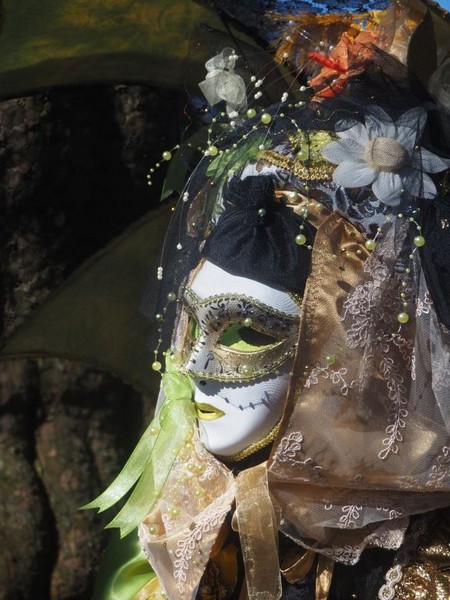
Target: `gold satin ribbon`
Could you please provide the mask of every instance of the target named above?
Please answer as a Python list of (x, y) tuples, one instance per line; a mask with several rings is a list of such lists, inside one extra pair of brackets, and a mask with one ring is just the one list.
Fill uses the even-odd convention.
[[(240, 473), (237, 477), (236, 508), (233, 523), (239, 534), (244, 562), (248, 596), (248, 600), (278, 600), (282, 593), (280, 572), (292, 583), (304, 577), (312, 567), (316, 556), (315, 551), (307, 551), (293, 564), (286, 569), (280, 570), (278, 550), (278, 523), (268, 488), (266, 462)], [(316, 600), (327, 600), (330, 590), (334, 565), (334, 561), (326, 556), (319, 555), (316, 573), (316, 581), (315, 596)]]
[(256, 467), (243, 471), (237, 476), (236, 507), (235, 519), (238, 527), (244, 561), (249, 600), (278, 600), (281, 596), (282, 591), (278, 553), (278, 524), (274, 511), (267, 484), (266, 463), (262, 463)]
[[(323, 555), (319, 555), (318, 562), (316, 569), (315, 594), (315, 600), (327, 600), (331, 586), (333, 572), (335, 561)], [(283, 577), (290, 583), (294, 583), (305, 577), (313, 567), (317, 554), (315, 551), (310, 550), (304, 552), (298, 559), (287, 567), (281, 570)]]
[(285, 568), (281, 568), (281, 572), (284, 578), (290, 583), (295, 583), (306, 576), (313, 566), (316, 557), (316, 553), (312, 551), (306, 551), (292, 564)]
[(333, 572), (335, 561), (327, 556), (319, 555), (318, 565), (317, 566), (316, 577), (315, 600), (327, 600), (331, 586)]

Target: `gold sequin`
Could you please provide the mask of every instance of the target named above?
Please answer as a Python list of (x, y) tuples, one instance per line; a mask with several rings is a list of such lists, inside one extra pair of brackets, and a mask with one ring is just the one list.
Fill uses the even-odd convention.
[(335, 165), (325, 161), (319, 161), (315, 162), (311, 165), (307, 165), (303, 162), (291, 157), (282, 155), (272, 150), (269, 150), (263, 153), (262, 158), (264, 160), (268, 163), (274, 165), (291, 172), (304, 181), (328, 181), (332, 179), (332, 174), (336, 168)]
[(436, 518), (430, 525), (426, 533), (422, 538), (415, 557), (409, 565), (403, 568), (403, 576), (401, 580), (395, 587), (395, 594), (392, 600), (449, 600), (450, 596), (450, 516), (447, 509), (436, 511)]

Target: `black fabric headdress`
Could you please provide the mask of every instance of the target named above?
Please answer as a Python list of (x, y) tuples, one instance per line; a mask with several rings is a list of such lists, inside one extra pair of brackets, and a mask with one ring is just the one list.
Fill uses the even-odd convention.
[(299, 216), (289, 207), (275, 200), (273, 179), (267, 176), (250, 176), (241, 180), (235, 175), (229, 182), (224, 193), (224, 203), (225, 209), (205, 243), (202, 253), (208, 260), (231, 274), (249, 278), (279, 289), (285, 289), (302, 295), (310, 268), (311, 252), (303, 245), (296, 245), (295, 239), (301, 225), (305, 226), (302, 231), (306, 238), (306, 245), (311, 245), (314, 239), (315, 231), (314, 227)]

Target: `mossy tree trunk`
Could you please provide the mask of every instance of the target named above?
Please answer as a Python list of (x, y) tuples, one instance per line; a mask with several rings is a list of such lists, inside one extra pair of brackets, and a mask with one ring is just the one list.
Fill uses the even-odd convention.
[[(80, 264), (158, 203), (146, 184), (146, 171), (176, 137), (177, 94), (139, 86), (101, 86), (53, 91), (0, 103), (0, 214), (1, 273), (0, 286), (2, 335), (7, 338)], [(5, 361), (0, 367), (0, 600), (61, 600), (90, 598), (97, 564), (106, 540), (103, 528), (108, 517), (98, 516), (92, 511), (78, 511), (79, 507), (97, 495), (119, 470), (152, 410), (153, 399), (143, 398), (118, 379), (87, 364), (54, 357)]]

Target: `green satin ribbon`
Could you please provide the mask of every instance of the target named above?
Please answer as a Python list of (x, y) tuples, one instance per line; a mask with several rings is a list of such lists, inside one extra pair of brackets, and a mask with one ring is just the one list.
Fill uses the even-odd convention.
[(138, 536), (130, 535), (123, 538), (114, 535), (111, 540), (102, 559), (96, 581), (92, 600), (134, 600), (139, 592), (151, 581), (155, 578), (155, 574), (140, 546)]
[(190, 378), (180, 372), (181, 357), (176, 353), (166, 353), (166, 370), (162, 377), (162, 385), (165, 396), (164, 402), (158, 414), (146, 430), (120, 473), (107, 489), (96, 499), (81, 508), (90, 509), (96, 508), (101, 512), (109, 508), (119, 501), (135, 483), (135, 488), (119, 513), (106, 527), (119, 527), (121, 537), (125, 536), (140, 524), (156, 503), (176, 457), (187, 438), (191, 435), (196, 416), (193, 401), (193, 387)]

